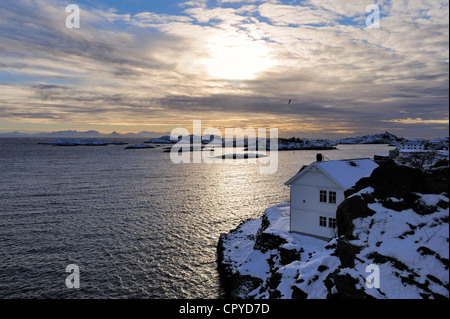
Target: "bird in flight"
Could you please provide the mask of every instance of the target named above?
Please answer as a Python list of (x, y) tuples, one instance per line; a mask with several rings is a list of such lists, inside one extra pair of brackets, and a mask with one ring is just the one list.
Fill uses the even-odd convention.
[(288, 104), (291, 104), (292, 100), (290, 98)]

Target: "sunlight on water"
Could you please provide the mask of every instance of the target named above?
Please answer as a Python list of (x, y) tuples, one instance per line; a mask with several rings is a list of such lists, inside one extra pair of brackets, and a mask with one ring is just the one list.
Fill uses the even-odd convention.
[[(289, 189), (283, 184), (304, 165), (314, 161), (316, 151), (279, 151), (278, 171), (272, 175), (259, 174), (259, 163), (172, 164), (168, 153), (159, 148), (142, 150), (125, 150), (123, 146), (93, 147), (57, 147), (38, 145), (36, 140), (0, 139), (0, 158), (2, 165), (0, 177), (2, 188), (0, 195), (0, 259), (2, 263), (0, 274), (0, 297), (7, 298), (217, 298), (221, 296), (216, 261), (216, 247), (219, 234), (233, 229), (246, 219), (260, 217), (268, 206), (289, 201)], [(327, 159), (366, 157), (389, 151), (387, 145), (341, 145), (338, 150), (322, 152)], [(76, 263), (80, 268), (80, 289), (70, 290), (65, 285), (65, 266)]]

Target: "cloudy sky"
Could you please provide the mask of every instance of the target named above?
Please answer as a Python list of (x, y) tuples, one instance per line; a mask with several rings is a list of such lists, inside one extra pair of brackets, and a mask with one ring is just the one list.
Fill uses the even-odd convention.
[[(266, 1), (248, 0), (113, 0), (74, 0), (70, 2), (58, 0), (0, 0), (0, 131), (50, 131), (67, 129), (130, 132), (148, 131), (167, 132), (177, 127), (192, 129), (192, 120), (201, 120), (203, 127), (254, 127), (278, 128), (280, 136), (319, 137), (334, 138), (389, 131), (403, 137), (426, 137), (449, 136), (449, 1), (429, 0), (305, 0), (301, 1), (281, 0)], [(80, 9), (80, 28), (66, 28), (66, 6), (70, 3), (77, 4)], [(366, 18), (374, 12), (366, 12), (367, 5), (378, 4), (380, 12), (379, 28), (367, 27)]]

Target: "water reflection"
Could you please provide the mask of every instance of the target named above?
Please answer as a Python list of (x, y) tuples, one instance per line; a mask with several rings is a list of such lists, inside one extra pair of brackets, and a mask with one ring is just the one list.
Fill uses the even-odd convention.
[[(168, 153), (163, 153), (160, 148), (135, 152), (116, 146), (97, 148), (84, 147), (70, 148), (45, 147), (29, 140), (16, 143), (2, 141), (0, 184), (5, 186), (0, 195), (0, 231), (2, 270), (0, 274), (0, 297), (19, 298), (46, 297), (57, 298), (217, 298), (221, 294), (216, 267), (216, 247), (218, 234), (233, 229), (246, 219), (260, 217), (266, 207), (289, 200), (289, 189), (283, 184), (303, 166), (315, 160), (316, 151), (279, 151), (279, 167), (274, 175), (259, 174), (259, 162), (196, 164), (172, 164)], [(389, 148), (385, 145), (343, 146), (337, 150), (321, 152), (329, 159), (360, 157), (371, 157), (378, 153), (386, 153)], [(79, 264), (81, 273), (81, 289), (75, 292), (67, 290), (64, 283), (66, 266), (72, 263)]]

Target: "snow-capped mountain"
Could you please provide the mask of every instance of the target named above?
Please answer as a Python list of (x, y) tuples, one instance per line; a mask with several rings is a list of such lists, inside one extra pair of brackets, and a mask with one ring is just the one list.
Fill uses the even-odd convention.
[(402, 140), (402, 138), (399, 138), (393, 134), (389, 133), (390, 132), (386, 132), (384, 133), (376, 134), (372, 134), (361, 136), (345, 138), (334, 141), (338, 144), (390, 144)]

